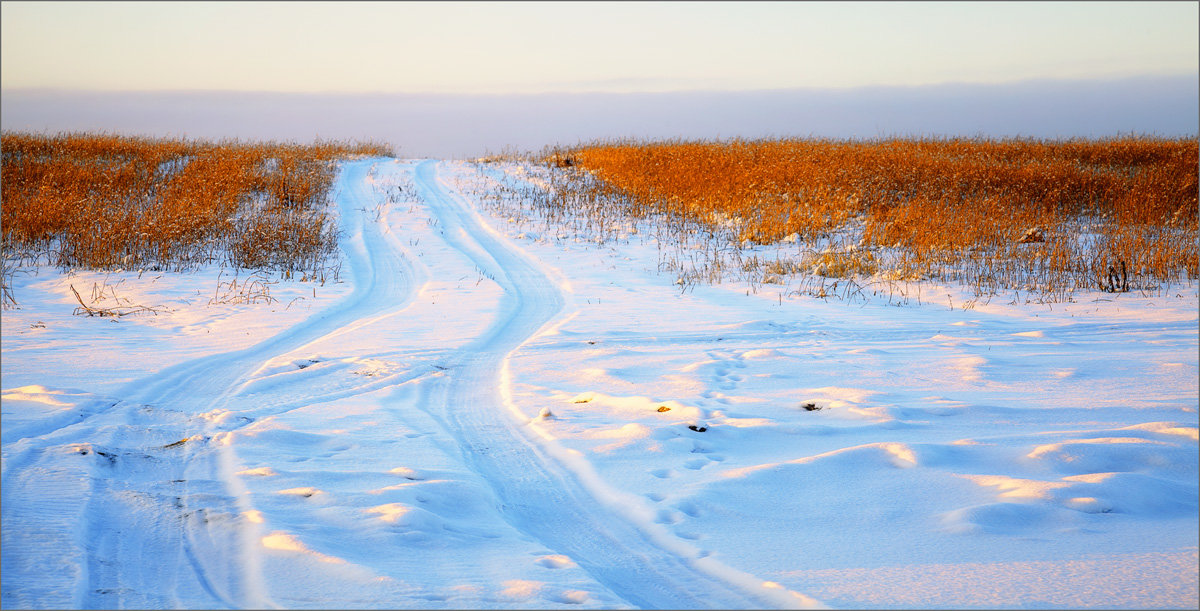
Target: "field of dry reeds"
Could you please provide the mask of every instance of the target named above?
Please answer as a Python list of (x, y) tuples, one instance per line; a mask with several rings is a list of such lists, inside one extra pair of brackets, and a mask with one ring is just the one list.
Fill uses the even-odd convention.
[[(743, 141), (600, 142), (548, 149), (538, 160), (551, 167), (544, 199), (546, 207), (574, 207), (605, 218), (617, 211), (628, 218), (665, 217), (688, 233), (701, 232), (730, 244), (795, 244), (790, 254), (770, 261), (758, 276), (771, 282), (796, 271), (829, 278), (908, 282), (926, 279), (963, 282), (983, 295), (1005, 290), (1027, 291), (1041, 299), (1068, 299), (1075, 289), (1152, 290), (1198, 278), (1197, 225), (1198, 140), (1128, 137), (1097, 140), (967, 139), (888, 139), (865, 141), (802, 139)], [(709, 281), (732, 264), (718, 257), (705, 263)], [(738, 260), (734, 267), (752, 267), (761, 262)]]
[(326, 261), (337, 249), (336, 220), (329, 215), (327, 197), (335, 177), (335, 160), (355, 155), (391, 155), (386, 145), (328, 142), (309, 144), (188, 141), (90, 134), (39, 135), (24, 133), (4, 133), (0, 145), (0, 224), (5, 261), (88, 269), (129, 268), (180, 270), (211, 263), (241, 268), (278, 271), (288, 276), (323, 279)]

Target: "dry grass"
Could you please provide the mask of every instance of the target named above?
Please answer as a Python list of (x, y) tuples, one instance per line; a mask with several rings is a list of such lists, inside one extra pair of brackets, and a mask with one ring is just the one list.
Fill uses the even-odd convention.
[(328, 213), (327, 199), (335, 174), (334, 161), (354, 155), (390, 155), (392, 151), (382, 145), (324, 142), (303, 146), (298, 144), (184, 141), (89, 134), (38, 135), (6, 132), (2, 138), (2, 168), (0, 221), (5, 258), (72, 268), (99, 269), (118, 267), (180, 270), (211, 262), (241, 268), (266, 269), (309, 277), (323, 275), (324, 265), (337, 246), (336, 222)]
[[(982, 293), (1015, 288), (1061, 299), (1080, 288), (1122, 289), (1108, 278), (1125, 267), (1129, 288), (1147, 290), (1167, 283), (1194, 280), (1198, 274), (1197, 239), (1197, 139), (1125, 138), (1094, 140), (895, 139), (867, 141), (787, 140), (712, 142), (602, 142), (549, 150), (539, 160), (553, 168), (545, 199), (547, 208), (571, 208), (588, 213), (599, 229), (619, 216), (672, 218), (685, 233), (701, 232), (736, 244), (796, 244), (795, 267), (831, 277), (872, 276), (909, 281), (932, 278), (965, 282)], [(1021, 239), (1035, 228), (1033, 239)]]

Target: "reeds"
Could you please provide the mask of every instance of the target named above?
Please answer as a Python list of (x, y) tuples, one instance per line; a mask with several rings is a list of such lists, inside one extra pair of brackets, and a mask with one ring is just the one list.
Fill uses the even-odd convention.
[(88, 134), (37, 135), (5, 132), (0, 143), (0, 225), (5, 256), (63, 267), (93, 269), (120, 267), (178, 270), (209, 263), (314, 276), (321, 274), (326, 260), (337, 248), (337, 229), (326, 201), (335, 175), (334, 161), (354, 155), (391, 155), (390, 149), (382, 145), (323, 142), (305, 146), (287, 143), (204, 142)]
[(889, 139), (862, 141), (803, 139), (744, 141), (599, 142), (547, 150), (538, 160), (553, 168), (545, 206), (591, 211), (595, 224), (613, 223), (614, 213), (634, 218), (663, 214), (687, 233), (699, 231), (738, 245), (796, 243), (795, 257), (781, 264), (829, 277), (869, 276), (910, 281), (929, 279), (960, 281), (983, 293), (1013, 288), (1063, 300), (1079, 288), (1121, 290), (1108, 279), (1111, 270), (1125, 269), (1128, 289), (1147, 290), (1198, 277), (1197, 234), (1198, 140), (1127, 137), (1095, 140), (975, 139)]

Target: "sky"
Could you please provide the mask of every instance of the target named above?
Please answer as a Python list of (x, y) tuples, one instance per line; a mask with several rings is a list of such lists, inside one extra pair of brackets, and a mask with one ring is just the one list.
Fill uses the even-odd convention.
[(0, 2), (0, 123), (5, 130), (47, 131), (76, 130), (194, 136), (297, 139), (358, 137), (366, 131), (419, 155), (471, 155), (507, 145), (529, 148), (547, 143), (635, 135), (696, 138), (804, 134), (862, 137), (903, 133), (977, 133), (989, 135), (1101, 135), (1120, 132), (1194, 134), (1200, 54), (1200, 2), (19, 2)]
[(1200, 70), (1200, 13), (1196, 2), (409, 2), (3, 2), (1, 85), (5, 88), (60, 88), (94, 90), (213, 90), (345, 93), (449, 93), (474, 94), (600, 91), (621, 92), (913, 86), (946, 83), (996, 83), (1045, 78), (1085, 78), (1193, 74)]

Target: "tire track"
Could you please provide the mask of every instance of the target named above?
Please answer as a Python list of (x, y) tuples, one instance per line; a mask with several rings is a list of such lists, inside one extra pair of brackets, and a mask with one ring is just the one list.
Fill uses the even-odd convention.
[[(78, 559), (72, 566), (75, 599), (64, 606), (84, 608), (166, 607), (259, 608), (274, 606), (266, 596), (258, 566), (257, 540), (242, 514), (248, 509), (230, 470), (232, 448), (222, 442), (221, 434), (249, 419), (220, 424), (202, 417), (224, 407), (237, 407), (238, 393), (272, 358), (402, 309), (413, 296), (415, 271), (395, 238), (368, 221), (363, 210), (376, 202), (365, 177), (379, 159), (345, 163), (336, 188), (342, 223), (350, 237), (341, 241), (355, 286), (351, 295), (294, 326), (249, 348), (200, 358), (164, 370), (123, 387), (116, 395), (121, 400), (88, 413), (88, 417), (6, 445), (6, 466), (21, 464), (20, 470), (4, 469), (5, 567), (31, 565), (43, 553), (32, 549), (25, 552), (9, 546), (8, 517), (43, 516), (21, 530), (36, 528), (62, 548), (57, 554)], [(49, 494), (36, 475), (44, 471), (61, 472), (65, 453), (75, 480), (85, 485), (72, 493), (76, 510), (58, 519), (46, 515), (47, 508), (73, 504), (64, 494)], [(5, 602), (36, 604), (34, 599), (10, 598), (6, 592)], [(363, 388), (378, 387), (382, 379), (364, 383)], [(5, 582), (16, 575), (5, 570)], [(359, 389), (338, 389), (342, 395)]]
[(509, 354), (557, 317), (564, 308), (564, 293), (534, 260), (491, 229), (466, 201), (438, 178), (436, 162), (426, 161), (416, 167), (416, 183), (444, 230), (445, 239), (493, 277), (504, 289), (498, 315), (490, 327), (450, 361), (451, 375), (430, 381), (425, 387), (427, 411), (457, 438), (466, 462), (494, 488), (504, 518), (517, 529), (575, 561), (601, 583), (634, 606), (646, 608), (757, 608), (780, 604), (780, 598), (723, 580), (716, 563), (710, 559), (690, 558), (655, 543), (651, 534), (609, 510), (571, 472), (525, 436), (501, 402), (501, 369)]
[[(490, 228), (467, 201), (438, 179), (436, 161), (416, 165), (415, 181), (448, 246), (462, 253), (502, 289), (493, 319), (476, 337), (440, 355), (437, 362), (361, 382), (304, 387), (305, 378), (278, 377), (260, 392), (276, 358), (335, 337), (341, 341), (375, 323), (415, 324), (401, 316), (429, 275), (385, 225), (371, 221), (365, 212), (377, 203), (366, 178), (378, 159), (345, 164), (338, 185), (342, 223), (348, 237), (342, 244), (354, 283), (353, 294), (295, 326), (248, 348), (193, 360), (127, 385), (115, 396), (121, 398), (81, 421), (6, 445), (4, 488), (5, 516), (35, 516), (52, 500), (55, 507), (77, 507), (50, 525), (64, 556), (79, 557), (72, 580), (76, 589), (64, 606), (83, 608), (173, 607), (274, 608), (263, 571), (259, 527), (243, 518), (252, 506), (235, 472), (238, 461), (230, 435), (255, 420), (408, 382), (424, 398), (418, 403), (457, 443), (466, 464), (493, 488), (499, 513), (517, 530), (575, 561), (597, 581), (632, 605), (649, 608), (757, 608), (797, 603), (761, 590), (760, 582), (670, 544), (649, 525), (624, 517), (517, 424), (501, 397), (502, 372), (511, 353), (564, 313), (565, 296), (541, 264)], [(67, 475), (83, 489), (39, 499), (36, 472), (63, 465), (63, 452), (74, 452)], [(38, 557), (4, 545), (5, 564), (34, 566)], [(5, 596), (6, 605), (35, 600)]]
[[(338, 185), (341, 225), (350, 238), (342, 244), (355, 286), (350, 297), (299, 324), (233, 356), (222, 365), (226, 372), (217, 398), (204, 409), (197, 408), (193, 413), (212, 413), (219, 409), (254, 414), (255, 418), (292, 407), (288, 405), (256, 410), (238, 409), (238, 395), (274, 357), (301, 349), (320, 340), (345, 333), (404, 308), (414, 295), (418, 275), (396, 240), (377, 223), (366, 223), (366, 212), (376, 200), (365, 179), (380, 160), (368, 160), (345, 164)], [(190, 491), (199, 486), (199, 494), (184, 494), (181, 509), (189, 521), (184, 551), (200, 582), (208, 589), (210, 583), (226, 584), (224, 599), (233, 602), (232, 607), (271, 607), (260, 570), (258, 535), (250, 536), (242, 517), (250, 508), (244, 499), (231, 491), (241, 488), (233, 483), (234, 448), (227, 443), (199, 445), (186, 459), (190, 471), (183, 481)], [(216, 439), (254, 420), (243, 416), (230, 423), (210, 423), (205, 440)], [(380, 386), (382, 379), (329, 393), (334, 396), (344, 396)], [(168, 397), (191, 392), (186, 384), (166, 387)], [(312, 397), (312, 403), (331, 399), (327, 397)], [(232, 518), (233, 528), (222, 522), (228, 516)], [(196, 460), (204, 452), (206, 460)], [(184, 371), (184, 378), (195, 377)]]

